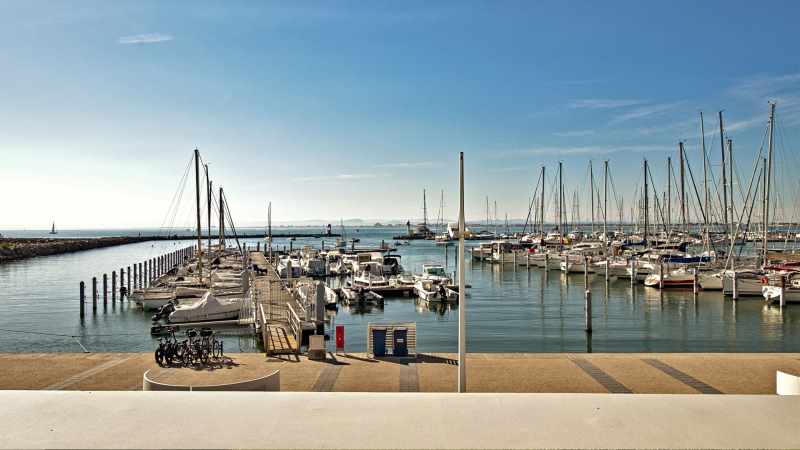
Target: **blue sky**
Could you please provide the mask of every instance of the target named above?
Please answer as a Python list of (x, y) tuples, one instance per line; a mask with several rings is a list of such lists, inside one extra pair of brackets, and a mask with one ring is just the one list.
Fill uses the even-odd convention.
[(0, 6), (0, 183), (7, 194), (0, 227), (45, 227), (52, 219), (67, 227), (159, 226), (193, 147), (198, 146), (211, 168), (212, 178), (226, 188), (235, 217), (242, 223), (264, 222), (267, 200), (273, 201), (274, 220), (358, 218), (389, 219), (421, 217), (421, 190), (427, 187), (436, 211), (440, 189), (445, 189), (446, 216), (456, 216), (457, 151), (465, 151), (468, 218), (483, 218), (485, 197), (498, 201), (499, 214), (522, 217), (542, 163), (552, 176), (557, 161), (563, 161), (568, 192), (585, 185), (588, 160), (599, 166), (608, 158), (617, 190), (631, 200), (643, 157), (651, 161), (658, 185), (667, 154), (675, 157), (678, 140), (684, 140), (698, 168), (699, 110), (706, 112), (707, 145), (719, 165), (716, 111), (723, 109), (742, 177), (747, 178), (767, 120), (767, 99), (777, 99), (787, 168), (797, 160), (790, 152), (800, 136), (800, 37), (795, 22), (800, 15), (799, 2), (343, 2), (3, 2)]

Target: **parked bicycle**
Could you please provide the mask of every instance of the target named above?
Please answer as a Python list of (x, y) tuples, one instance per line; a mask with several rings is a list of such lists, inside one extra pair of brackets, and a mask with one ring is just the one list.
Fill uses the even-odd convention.
[(179, 342), (175, 335), (175, 326), (167, 329), (169, 336), (159, 339), (159, 344), (155, 352), (155, 360), (160, 366), (176, 363), (184, 366), (203, 365), (208, 364), (211, 360), (218, 361), (224, 357), (223, 346), (223, 341), (216, 338), (214, 331), (209, 328), (203, 328), (199, 332), (195, 329), (186, 330), (186, 339)]

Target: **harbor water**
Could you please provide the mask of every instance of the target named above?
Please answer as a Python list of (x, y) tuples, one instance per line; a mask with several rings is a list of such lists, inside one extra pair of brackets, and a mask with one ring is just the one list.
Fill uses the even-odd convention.
[[(468, 256), (465, 261), (466, 281), (472, 286), (467, 295), (467, 343), (469, 352), (800, 352), (800, 306), (791, 305), (783, 310), (765, 305), (761, 298), (744, 298), (735, 303), (718, 292), (702, 292), (696, 296), (685, 290), (658, 290), (638, 285), (632, 290), (627, 280), (612, 280), (607, 286), (602, 276), (589, 276), (593, 299), (593, 334), (584, 333), (584, 275), (507, 265), (472, 262)], [(128, 302), (104, 305), (101, 300), (96, 314), (91, 313), (91, 279), (159, 255), (190, 245), (194, 241), (156, 241), (15, 261), (0, 265), (0, 351), (9, 352), (109, 352), (151, 351), (157, 342), (149, 335), (150, 315)], [(365, 352), (368, 322), (416, 322), (419, 352), (456, 352), (458, 305), (427, 308), (411, 298), (387, 298), (383, 307), (363, 309), (341, 305), (331, 319), (331, 325), (345, 325), (346, 351)], [(445, 263), (445, 247), (430, 241), (411, 241), (396, 248), (406, 271), (419, 272), (423, 263)], [(361, 239), (357, 246), (377, 246), (383, 241), (393, 244), (392, 236), (405, 232), (403, 228), (376, 227), (346, 228), (347, 237)], [(253, 337), (246, 333), (225, 332), (225, 351), (258, 351)], [(148, 234), (149, 230), (79, 231), (61, 230), (59, 237), (88, 237)], [(276, 247), (320, 246), (322, 239), (298, 239), (290, 244), (286, 239), (275, 239)], [(83, 320), (79, 317), (78, 282), (87, 282), (87, 314)], [(275, 233), (322, 233), (321, 228), (277, 228)], [(447, 272), (456, 271), (456, 246), (447, 247)], [(3, 235), (18, 237), (45, 237), (47, 232), (2, 231)], [(259, 240), (245, 240), (253, 248)], [(244, 233), (264, 232), (260, 230), (239, 230)]]

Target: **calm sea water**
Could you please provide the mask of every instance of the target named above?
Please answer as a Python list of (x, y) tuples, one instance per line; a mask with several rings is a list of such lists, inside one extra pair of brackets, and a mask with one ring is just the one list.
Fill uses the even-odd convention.
[[(705, 292), (695, 297), (688, 291), (662, 291), (638, 286), (632, 291), (626, 281), (612, 281), (607, 287), (601, 276), (592, 278), (594, 330), (589, 339), (584, 331), (583, 276), (530, 268), (465, 262), (467, 282), (472, 285), (467, 298), (468, 351), (484, 352), (800, 352), (800, 306), (790, 306), (783, 310), (765, 306), (760, 299), (743, 299), (735, 303), (716, 292)], [(190, 241), (142, 243), (0, 264), (0, 352), (81, 352), (81, 345), (91, 351), (151, 351), (155, 343), (149, 334), (150, 316), (128, 303), (100, 306), (94, 315), (89, 304), (84, 321), (78, 315), (78, 283), (109, 272), (188, 245)], [(331, 323), (345, 326), (347, 351), (365, 351), (368, 322), (416, 321), (419, 351), (454, 352), (457, 347), (457, 306), (431, 310), (417, 305), (413, 299), (387, 299), (383, 309), (362, 310), (340, 306)], [(422, 263), (445, 261), (445, 248), (426, 241), (412, 241), (410, 245), (397, 247), (405, 270), (420, 271)], [(348, 237), (360, 237), (360, 246), (390, 242), (400, 228), (347, 228)], [(253, 337), (229, 332), (225, 337), (227, 351), (256, 351)], [(152, 230), (75, 231), (61, 230), (58, 237), (150, 234)], [(48, 236), (44, 231), (1, 231), (6, 236)], [(447, 271), (455, 271), (455, 247), (448, 247)], [(293, 246), (320, 245), (319, 239), (298, 239)], [(314, 228), (283, 229), (279, 231), (321, 232)], [(277, 246), (289, 245), (287, 241), (278, 240)]]

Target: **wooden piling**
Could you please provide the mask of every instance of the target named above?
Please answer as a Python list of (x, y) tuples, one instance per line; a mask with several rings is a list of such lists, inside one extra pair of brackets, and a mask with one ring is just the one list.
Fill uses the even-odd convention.
[(585, 289), (585, 330), (588, 334), (592, 332), (592, 294), (590, 289)]
[(119, 298), (121, 303), (124, 299), (124, 296), (122, 292), (125, 285), (125, 276), (127, 272), (126, 272), (124, 268), (120, 268), (120, 293)]
[(92, 289), (93, 311), (96, 312), (97, 308), (97, 299), (98, 295), (97, 288), (97, 278), (93, 276), (92, 281)]
[(693, 274), (693, 295), (697, 295), (699, 291), (698, 278), (697, 270), (695, 270)]
[[(732, 283), (732, 299), (734, 300), (738, 300), (739, 295), (738, 290), (738, 278), (736, 270), (733, 270)], [(724, 283), (724, 272), (723, 274), (723, 285)]]
[(85, 315), (85, 285), (84, 281), (81, 281), (79, 285), (79, 298), (80, 312), (80, 316), (82, 319)]
[(659, 266), (659, 289), (663, 289), (664, 269), (664, 265), (662, 261)]
[(102, 278), (103, 286), (103, 305), (105, 306), (107, 305), (108, 295), (108, 278), (106, 273), (104, 273)]
[[(131, 291), (131, 266), (128, 266), (127, 269), (127, 295), (130, 295)], [(135, 270), (135, 265), (134, 268)]]
[(112, 281), (111, 294), (112, 304), (116, 304), (116, 295), (117, 277), (117, 273), (116, 271), (112, 271)]
[(786, 306), (785, 305), (785, 284), (786, 278), (785, 280), (785, 275), (781, 275), (780, 278), (780, 286), (779, 301), (779, 305), (781, 309)]

